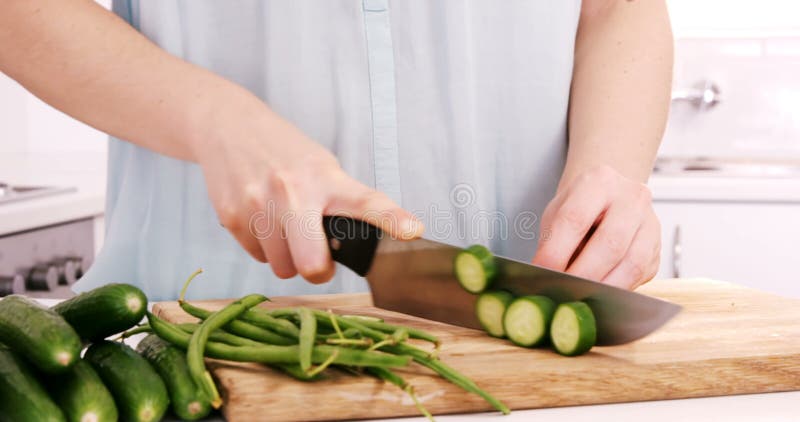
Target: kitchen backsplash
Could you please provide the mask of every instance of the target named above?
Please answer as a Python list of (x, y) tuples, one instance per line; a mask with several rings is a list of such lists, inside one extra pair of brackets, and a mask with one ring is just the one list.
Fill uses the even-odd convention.
[[(734, 158), (800, 159), (800, 62), (800, 37), (752, 38), (740, 37), (736, 38), (685, 38), (676, 41), (673, 95), (700, 93), (706, 95), (705, 100), (687, 101), (673, 100), (669, 123), (660, 154), (664, 156), (704, 156)], [(712, 85), (718, 89), (718, 95), (708, 89)]]

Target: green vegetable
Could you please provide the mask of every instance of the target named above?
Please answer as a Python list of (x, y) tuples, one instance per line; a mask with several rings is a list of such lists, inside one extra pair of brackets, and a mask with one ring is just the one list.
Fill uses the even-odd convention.
[(298, 308), (298, 313), (301, 323), (299, 339), (299, 361), (301, 369), (306, 372), (311, 369), (311, 358), (316, 337), (316, 320), (311, 311), (307, 308)]
[(126, 284), (108, 284), (86, 292), (53, 306), (53, 310), (59, 314), (72, 326), (82, 339), (91, 340), (100, 340), (128, 329), (132, 327), (141, 321), (147, 308), (147, 298), (139, 288)]
[[(293, 329), (287, 328), (287, 324), (279, 323), (281, 332), (293, 333), (289, 336), (284, 336), (273, 331), (239, 320), (234, 320), (226, 324), (224, 329), (236, 335), (258, 341), (275, 345), (292, 345), (297, 343), (297, 339), (299, 335), (299, 331), (292, 325)], [(189, 314), (200, 319), (204, 320), (214, 313), (208, 310), (203, 309), (186, 302), (180, 302), (181, 308)]]
[(118, 412), (111, 393), (88, 362), (79, 359), (66, 373), (48, 377), (47, 382), (49, 391), (54, 399), (65, 413), (67, 420), (75, 422), (102, 422), (107, 421), (112, 422), (118, 420)]
[(66, 420), (63, 413), (50, 397), (27, 364), (4, 345), (0, 345), (0, 422), (60, 422)]
[(596, 322), (591, 308), (583, 302), (570, 302), (561, 304), (557, 308), (553, 317), (550, 329), (551, 340), (555, 349), (559, 353), (566, 356), (574, 356), (582, 354), (590, 350), (596, 342)]
[(189, 373), (194, 381), (210, 399), (212, 407), (216, 409), (222, 405), (222, 400), (211, 377), (210, 373), (206, 370), (204, 362), (204, 350), (210, 333), (214, 330), (221, 328), (248, 309), (267, 300), (265, 296), (258, 294), (251, 294), (233, 302), (209, 316), (191, 336), (187, 350), (187, 358)]
[[(207, 342), (205, 350), (205, 356), (212, 358), (243, 362), (253, 362), (270, 364), (279, 363), (299, 363), (299, 346), (278, 346), (262, 345), (257, 347), (251, 346), (232, 346), (227, 344), (215, 342)], [(374, 352), (323, 345), (314, 346), (311, 363), (318, 364), (324, 363), (332, 354), (336, 353), (334, 364), (357, 366), (374, 366), (397, 367), (406, 366), (411, 359), (406, 356), (396, 356), (378, 352)], [(188, 347), (191, 336), (175, 326), (148, 312), (147, 316), (151, 327), (158, 336), (178, 347), (184, 349)]]
[(166, 385), (170, 398), (172, 411), (183, 420), (195, 420), (200, 419), (208, 415), (211, 409), (210, 402), (190, 377), (185, 352), (171, 345), (154, 334), (149, 334), (137, 345), (137, 350), (157, 371)]
[(503, 322), (507, 336), (511, 341), (520, 346), (527, 347), (535, 346), (541, 344), (547, 337), (551, 321), (556, 307), (554, 302), (550, 299), (544, 296), (525, 296), (517, 299), (509, 305), (504, 317)]
[(81, 343), (76, 331), (59, 315), (53, 311), (31, 300), (19, 295), (12, 295), (0, 300), (0, 340), (19, 355), (25, 358), (41, 371), (52, 374), (66, 371), (80, 357)]
[(457, 279), (464, 289), (473, 294), (479, 294), (488, 288), (496, 273), (496, 267), (492, 253), (485, 247), (481, 245), (472, 245), (457, 254), (454, 260), (454, 272)]
[(489, 335), (500, 338), (506, 335), (503, 324), (503, 316), (508, 306), (514, 299), (513, 295), (506, 291), (488, 291), (481, 294), (478, 298), (475, 306), (477, 318), (484, 329)]
[(112, 393), (122, 420), (147, 422), (160, 420), (169, 406), (169, 398), (165, 384), (150, 363), (128, 346), (119, 342), (102, 341), (93, 344), (87, 349), (84, 358), (94, 369)]

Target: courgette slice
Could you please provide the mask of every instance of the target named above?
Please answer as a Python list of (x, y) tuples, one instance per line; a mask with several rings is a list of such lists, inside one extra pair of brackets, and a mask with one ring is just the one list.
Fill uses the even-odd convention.
[(472, 245), (457, 254), (454, 260), (454, 273), (461, 286), (470, 293), (477, 294), (481, 293), (489, 287), (496, 273), (496, 267), (492, 253), (485, 247), (481, 245)]
[(565, 356), (574, 356), (582, 354), (590, 350), (596, 344), (596, 322), (591, 308), (585, 303), (576, 301), (576, 302), (561, 303), (556, 310), (552, 321), (550, 330), (551, 340), (556, 351)]
[(129, 421), (146, 422), (159, 421), (167, 410), (169, 402), (166, 386), (159, 375), (146, 359), (138, 354), (128, 346), (122, 343), (106, 341), (92, 344), (87, 350), (84, 359), (92, 366), (111, 392), (117, 405), (120, 419)]
[(503, 317), (509, 304), (514, 300), (514, 296), (510, 292), (504, 291), (489, 291), (481, 294), (476, 301), (476, 314), (480, 323), (488, 334), (495, 337), (502, 338), (507, 334), (504, 328), (503, 321)]
[(91, 366), (85, 360), (79, 360), (65, 373), (47, 378), (46, 383), (53, 398), (64, 412), (68, 421), (79, 422), (112, 422), (118, 420), (118, 412), (111, 393)]
[(74, 362), (80, 358), (81, 342), (76, 332), (60, 315), (30, 299), (19, 295), (12, 295), (0, 300), (0, 340), (22, 357), (28, 360), (38, 369), (49, 374), (65, 372)]
[(60, 422), (65, 420), (64, 414), (50, 397), (45, 389), (36, 378), (31, 368), (19, 357), (6, 346), (0, 343), (0, 422), (18, 422), (22, 421), (51, 422)]
[(532, 347), (540, 344), (546, 339), (555, 308), (555, 303), (547, 297), (536, 295), (519, 297), (511, 303), (508, 307), (503, 318), (503, 325), (505, 329), (507, 337), (514, 343), (520, 346), (527, 347)]
[(139, 288), (128, 284), (112, 283), (86, 292), (60, 303), (53, 307), (54, 311), (61, 315), (72, 326), (82, 339), (91, 340), (100, 340), (131, 328), (143, 319), (147, 306), (147, 298)]

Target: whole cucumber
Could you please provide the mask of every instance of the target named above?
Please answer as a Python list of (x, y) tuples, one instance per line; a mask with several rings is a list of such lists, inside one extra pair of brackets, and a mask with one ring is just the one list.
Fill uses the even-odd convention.
[(102, 286), (83, 293), (60, 303), (53, 307), (54, 311), (61, 315), (76, 331), (83, 340), (101, 340), (107, 337), (129, 329), (141, 321), (147, 308), (147, 298), (139, 288), (128, 284), (119, 284), (115, 283)]
[(65, 373), (49, 377), (46, 382), (53, 398), (64, 412), (68, 420), (74, 422), (112, 422), (118, 420), (118, 412), (111, 393), (91, 366), (85, 360), (79, 360)]
[(63, 413), (50, 397), (27, 364), (6, 346), (0, 344), (0, 422), (58, 422), (65, 421)]
[(84, 358), (94, 369), (112, 393), (121, 419), (129, 421), (148, 422), (161, 420), (169, 405), (168, 394), (164, 382), (147, 360), (125, 344), (107, 341), (102, 341), (93, 344), (87, 349)]
[(17, 295), (12, 295), (0, 300), (0, 340), (22, 357), (28, 360), (38, 369), (49, 374), (64, 372), (76, 361), (80, 358), (81, 342), (75, 330), (59, 315), (53, 311), (23, 296)]
[(137, 351), (149, 361), (159, 374), (166, 385), (171, 399), (171, 408), (176, 415), (185, 420), (196, 420), (207, 416), (211, 409), (210, 401), (194, 382), (190, 376), (186, 359), (186, 352), (166, 342), (154, 334), (149, 334), (137, 345)]

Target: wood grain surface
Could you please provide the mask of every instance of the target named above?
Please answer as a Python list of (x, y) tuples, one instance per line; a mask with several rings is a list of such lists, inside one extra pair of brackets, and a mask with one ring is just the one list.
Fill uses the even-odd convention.
[[(655, 281), (641, 288), (640, 292), (680, 304), (685, 309), (661, 330), (634, 343), (612, 347), (596, 347), (588, 354), (573, 358), (562, 357), (547, 349), (522, 349), (474, 330), (442, 324), (371, 307), (368, 294), (354, 294), (273, 298), (265, 307), (303, 306), (333, 310), (340, 313), (378, 316), (389, 322), (427, 329), (443, 341), (441, 359), (469, 377), (514, 409), (520, 409), (800, 390), (800, 302), (717, 281), (691, 279)], [(359, 419), (419, 415), (412, 402), (399, 388), (370, 379), (333, 371), (327, 379), (311, 383), (298, 382), (265, 366), (208, 360), (225, 400), (223, 412), (228, 421)], [(464, 413), (492, 410), (483, 400), (443, 380), (423, 367), (414, 364), (399, 371), (415, 388), (426, 407), (434, 414)], [(156, 314), (174, 322), (193, 321), (173, 301), (155, 304)], [(208, 309), (218, 309), (228, 300), (193, 302)]]

